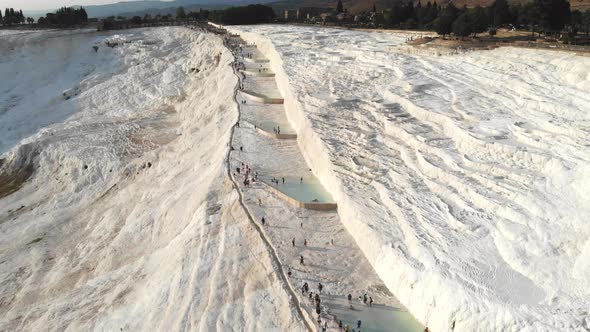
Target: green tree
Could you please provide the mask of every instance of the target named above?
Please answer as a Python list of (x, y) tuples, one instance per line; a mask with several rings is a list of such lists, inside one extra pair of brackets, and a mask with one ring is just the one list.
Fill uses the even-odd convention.
[(471, 26), (472, 32), (475, 36), (479, 33), (485, 32), (489, 25), (488, 18), (483, 7), (478, 6), (470, 12), (469, 15), (469, 21), (471, 22)]
[(337, 7), (336, 9), (338, 13), (340, 13), (344, 12), (342, 0), (338, 0)]
[(468, 12), (465, 12), (460, 15), (455, 20), (452, 24), (452, 31), (455, 36), (459, 36), (462, 38), (468, 36), (472, 33), (472, 26)]
[(177, 8), (176, 14), (176, 18), (179, 20), (184, 20), (186, 18), (186, 14), (184, 8), (181, 6)]
[(457, 14), (457, 10), (451, 2), (445, 9), (440, 12), (436, 26), (436, 30), (437, 34), (444, 36), (450, 34), (453, 30), (453, 23), (455, 20)]
[(493, 6), (493, 22), (494, 26), (500, 26), (510, 21), (510, 13), (508, 4), (506, 0), (496, 0)]
[(585, 32), (587, 36), (590, 32), (590, 10), (586, 10), (583, 15), (582, 22), (582, 26), (585, 26)]
[(569, 1), (565, 0), (535, 0), (532, 5), (537, 8), (539, 14), (537, 24), (542, 27), (546, 31), (558, 31), (571, 21), (571, 13)]

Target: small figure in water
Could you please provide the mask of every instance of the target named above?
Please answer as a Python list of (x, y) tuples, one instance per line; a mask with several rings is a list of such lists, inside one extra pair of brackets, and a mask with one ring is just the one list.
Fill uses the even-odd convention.
[(301, 176), (300, 181), (301, 184), (303, 182), (303, 178)]
[(361, 327), (361, 322), (362, 324), (361, 320), (358, 320), (357, 323), (357, 328), (360, 329)]
[(300, 264), (303, 265), (304, 265), (304, 259), (302, 255), (300, 257)]
[(283, 176), (282, 178), (282, 182), (284, 185), (285, 181), (285, 179)]
[(342, 330), (343, 326), (342, 320), (340, 320), (338, 324), (339, 329)]

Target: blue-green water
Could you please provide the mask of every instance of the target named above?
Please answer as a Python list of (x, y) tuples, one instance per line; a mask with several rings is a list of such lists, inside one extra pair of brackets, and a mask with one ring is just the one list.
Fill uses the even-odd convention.
[(272, 184), (269, 179), (264, 179), (265, 182), (289, 196), (301, 202), (310, 203), (308, 202), (329, 203), (333, 203), (334, 201), (331, 195), (324, 188), (317, 178), (311, 176), (303, 177), (303, 182), (300, 182), (300, 178), (290, 177), (285, 177), (285, 184), (282, 183), (282, 178), (278, 176), (279, 185)]
[(322, 302), (326, 304), (331, 314), (336, 315), (338, 320), (342, 320), (344, 325), (348, 325), (356, 331), (359, 331), (357, 327), (357, 321), (361, 319), (361, 327), (360, 331), (365, 332), (422, 332), (424, 328), (409, 312), (393, 307), (376, 304), (370, 307), (361, 303), (357, 300), (353, 300), (353, 309), (351, 310), (345, 297), (332, 297), (326, 296)]

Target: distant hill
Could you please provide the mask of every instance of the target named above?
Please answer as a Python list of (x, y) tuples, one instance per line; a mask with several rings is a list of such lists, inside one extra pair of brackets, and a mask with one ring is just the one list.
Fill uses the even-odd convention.
[[(207, 9), (215, 9), (224, 8), (230, 6), (235, 6), (259, 3), (270, 5), (280, 15), (287, 9), (294, 9), (302, 7), (315, 7), (336, 8), (337, 0), (284, 0), (280, 1), (268, 0), (181, 0), (169, 1), (147, 0), (141, 0), (139, 1), (128, 1), (111, 4), (84, 6), (89, 16), (98, 18), (118, 15), (125, 16), (142, 16), (145, 14), (153, 15), (175, 13), (177, 7), (182, 6), (188, 11), (195, 11), (200, 8)], [(344, 6), (351, 13), (356, 13), (371, 10), (375, 3), (377, 10), (389, 9), (397, 2), (403, 2), (406, 0), (343, 0)], [(474, 7), (478, 5), (485, 6), (490, 6), (495, 0), (436, 0), (439, 4), (451, 1), (458, 7), (462, 7), (466, 5), (469, 7)], [(571, 0), (571, 8), (585, 10), (590, 9), (590, 0)], [(47, 13), (55, 11), (57, 8), (50, 10), (24, 11), (25, 16), (30, 16), (36, 18), (43, 16)], [(508, 0), (512, 3), (525, 3), (529, 0)], [(424, 4), (430, 0), (420, 0)], [(417, 4), (417, 0), (413, 1)]]
[[(86, 10), (89, 17), (97, 17), (97, 18), (120, 15), (125, 16), (142, 13), (160, 13), (175, 12), (175, 8), (182, 6), (186, 9), (194, 10), (200, 8), (219, 8), (257, 3), (267, 3), (273, 0), (183, 0), (167, 1), (145, 0), (139, 1), (127, 1), (110, 4), (83, 6)], [(47, 13), (54, 12), (57, 8), (46, 10), (24, 11), (24, 15), (36, 18), (43, 16)]]

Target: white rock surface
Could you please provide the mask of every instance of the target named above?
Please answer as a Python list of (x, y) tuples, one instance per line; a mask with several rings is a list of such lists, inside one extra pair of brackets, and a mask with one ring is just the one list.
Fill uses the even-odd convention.
[(298, 133), (299, 144), (310, 166), (338, 202), (340, 218), (386, 284), (411, 312), (434, 331), (449, 331), (454, 321), (455, 331), (582, 331), (590, 329), (590, 226), (590, 145), (590, 58), (567, 53), (510, 48), (440, 57), (417, 56), (395, 51), (406, 40), (404, 35), (302, 27), (268, 25), (232, 28), (268, 56), (285, 102), (288, 117)]
[[(225, 163), (231, 127), (237, 118), (237, 105), (232, 99), (237, 80), (228, 64), (233, 58), (218, 39), (181, 28), (129, 29), (119, 33), (53, 32), (0, 35), (0, 74), (0, 149), (4, 172), (25, 162), (35, 166), (33, 177), (18, 191), (0, 199), (0, 331), (75, 330), (122, 331), (182, 330), (219, 331), (301, 331), (305, 328), (295, 317), (286, 292), (276, 277), (267, 250), (238, 205), (236, 192), (230, 190)], [(74, 88), (80, 92), (68, 100), (63, 100), (62, 91)], [(119, 43), (113, 48), (106, 46), (107, 41)], [(189, 73), (192, 67), (200, 68), (200, 73)], [(91, 48), (99, 44), (98, 53)]]

